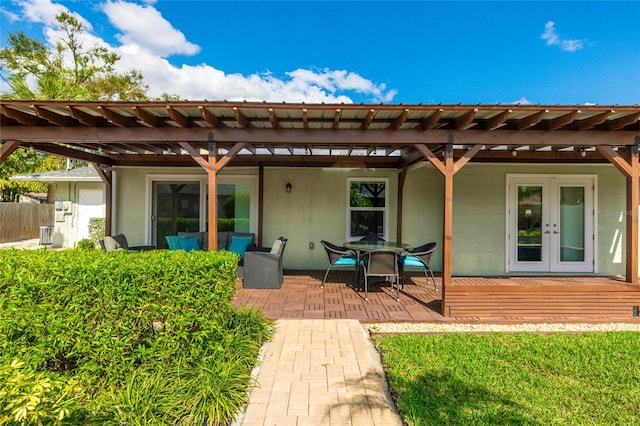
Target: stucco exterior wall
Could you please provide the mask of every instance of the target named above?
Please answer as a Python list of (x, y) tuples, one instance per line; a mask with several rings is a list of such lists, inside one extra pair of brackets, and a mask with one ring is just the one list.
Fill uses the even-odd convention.
[[(288, 238), (284, 261), (285, 269), (324, 269), (327, 265), (326, 255), (320, 243), (323, 239), (340, 244), (345, 241), (346, 227), (347, 179), (355, 177), (388, 178), (389, 226), (389, 240), (396, 240), (397, 170), (321, 169), (291, 168), (268, 168), (264, 168), (264, 195), (263, 246), (270, 246), (279, 235)], [(148, 233), (148, 199), (150, 198), (147, 175), (181, 176), (188, 175), (207, 177), (199, 168), (123, 168), (117, 170), (116, 185), (118, 196), (116, 203), (116, 233), (124, 233), (131, 245), (150, 244)], [(227, 168), (221, 175), (258, 175), (258, 168), (245, 168), (241, 169)], [(291, 194), (285, 191), (286, 182), (293, 184)]]
[[(506, 202), (506, 174), (597, 174), (596, 203), (596, 237), (597, 271), (599, 275), (613, 275), (624, 274), (625, 226), (625, 179), (612, 165), (524, 165), (468, 164), (454, 176), (453, 225), (453, 248), (452, 267), (454, 275), (506, 275), (505, 241), (507, 213)], [(433, 259), (434, 270), (441, 270), (442, 258), (443, 179), (440, 173), (430, 166), (421, 166), (410, 171), (406, 180), (404, 190), (403, 224), (404, 242), (415, 244), (428, 241), (435, 241), (440, 245)]]
[[(389, 240), (396, 240), (397, 194), (397, 170), (383, 170), (377, 171), (353, 169), (305, 169), (265, 168), (264, 205), (264, 224), (263, 243), (268, 246), (281, 235), (288, 238), (284, 261), (285, 267), (293, 269), (325, 269), (329, 263), (320, 241), (325, 240), (341, 245), (346, 240), (348, 178), (388, 178), (387, 199), (389, 206)], [(286, 182), (293, 184), (291, 194), (285, 191)], [(310, 242), (315, 246), (310, 249)]]
[[(453, 275), (505, 275), (506, 179), (507, 174), (597, 174), (596, 211), (597, 234), (596, 239), (598, 275), (624, 274), (625, 228), (625, 179), (612, 165), (503, 165), (470, 163), (454, 176), (453, 259)], [(262, 232), (264, 246), (269, 246), (279, 235), (289, 238), (283, 265), (289, 269), (324, 269), (327, 264), (326, 256), (320, 242), (324, 239), (338, 244), (346, 239), (347, 178), (388, 178), (389, 224), (389, 240), (397, 240), (396, 230), (398, 170), (323, 169), (266, 167), (264, 171), (264, 220)], [(443, 176), (430, 165), (425, 164), (409, 169), (404, 186), (403, 231), (402, 242), (414, 245), (436, 240), (438, 248), (433, 259), (434, 271), (442, 269)], [(148, 199), (150, 198), (147, 175), (206, 176), (199, 168), (125, 168), (117, 170), (116, 231), (126, 234), (131, 244), (148, 244)], [(258, 175), (258, 168), (227, 168), (221, 174)], [(285, 191), (286, 182), (292, 184), (291, 194)]]

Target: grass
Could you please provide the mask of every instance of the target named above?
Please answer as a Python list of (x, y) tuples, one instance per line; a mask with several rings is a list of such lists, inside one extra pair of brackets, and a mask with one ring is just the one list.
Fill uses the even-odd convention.
[(541, 335), (524, 333), (417, 335), (396, 335), (376, 336), (374, 339), (381, 352), (393, 396), (407, 425), (476, 425), (480, 424), (503, 425), (585, 425), (640, 424), (640, 332), (610, 332), (606, 333)]

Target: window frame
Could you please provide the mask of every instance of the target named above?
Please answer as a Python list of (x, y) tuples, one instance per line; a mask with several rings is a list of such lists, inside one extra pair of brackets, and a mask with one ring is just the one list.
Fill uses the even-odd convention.
[[(346, 241), (358, 241), (363, 236), (355, 236), (351, 235), (351, 215), (353, 211), (383, 211), (383, 233), (382, 238), (389, 240), (389, 211), (390, 207), (389, 192), (389, 178), (357, 177), (349, 177), (346, 181), (346, 228), (345, 233), (346, 237)], [(352, 207), (350, 203), (350, 190), (352, 182), (361, 182), (384, 183), (385, 189), (384, 207)]]

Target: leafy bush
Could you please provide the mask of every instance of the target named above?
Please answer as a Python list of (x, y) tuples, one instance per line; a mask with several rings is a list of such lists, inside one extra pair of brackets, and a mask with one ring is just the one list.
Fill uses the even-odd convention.
[(101, 217), (95, 217), (89, 219), (88, 229), (90, 238), (94, 243), (94, 245), (97, 245), (101, 239), (105, 238), (105, 218)]
[[(32, 371), (76, 383), (87, 392), (81, 403), (86, 416), (82, 423), (155, 424), (227, 424), (246, 400), (246, 389), (251, 385), (249, 374), (261, 345), (271, 332), (268, 323), (259, 312), (235, 309), (231, 303), (236, 290), (237, 256), (229, 252), (150, 251), (146, 252), (54, 251), (1, 250), (0, 255), (0, 366), (19, 358)], [(70, 401), (80, 396), (73, 391), (66, 396)], [(57, 412), (51, 411), (47, 416), (51, 419)]]
[(14, 359), (12, 362), (0, 365), (0, 383), (4, 384), (0, 391), (0, 425), (15, 423), (39, 424), (48, 423), (53, 420), (58, 423), (71, 419), (82, 413), (77, 398), (82, 394), (82, 388), (72, 379), (66, 380), (61, 378), (58, 374), (47, 372), (36, 372), (20, 361)]
[(79, 241), (78, 240), (77, 246), (76, 248), (80, 250), (86, 251), (90, 251), (95, 249), (96, 247), (96, 243), (90, 239), (83, 239)]

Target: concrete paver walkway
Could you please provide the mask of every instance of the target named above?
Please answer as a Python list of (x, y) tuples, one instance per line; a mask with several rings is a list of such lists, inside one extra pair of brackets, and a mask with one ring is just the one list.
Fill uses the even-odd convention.
[(248, 405), (238, 422), (244, 426), (329, 425), (333, 426), (346, 425), (363, 426), (402, 425), (402, 421), (397, 412), (391, 399), (379, 356), (363, 327), (357, 320), (295, 320), (277, 320), (275, 336), (266, 346), (263, 359), (257, 373), (257, 386), (251, 391)]

